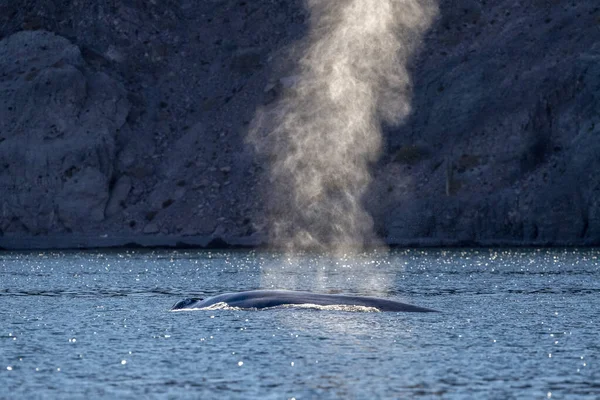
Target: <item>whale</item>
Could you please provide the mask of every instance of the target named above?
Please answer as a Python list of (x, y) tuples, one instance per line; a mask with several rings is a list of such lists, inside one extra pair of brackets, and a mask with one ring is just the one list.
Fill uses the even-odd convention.
[(276, 290), (252, 290), (239, 292), (225, 293), (204, 299), (200, 298), (186, 298), (173, 305), (171, 311), (198, 309), (205, 309), (218, 304), (225, 304), (229, 307), (241, 309), (259, 310), (285, 306), (300, 306), (305, 305), (328, 306), (353, 306), (373, 308), (378, 311), (389, 312), (438, 312), (435, 310), (383, 298), (337, 294), (325, 294), (302, 291)]

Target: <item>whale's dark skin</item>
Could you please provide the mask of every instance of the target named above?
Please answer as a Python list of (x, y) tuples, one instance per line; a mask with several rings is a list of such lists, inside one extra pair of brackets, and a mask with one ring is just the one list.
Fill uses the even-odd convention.
[(229, 306), (245, 309), (260, 309), (288, 305), (295, 305), (310, 304), (326, 306), (337, 305), (372, 307), (381, 311), (400, 312), (435, 312), (435, 310), (411, 305), (391, 300), (370, 297), (330, 294), (321, 294), (309, 292), (276, 290), (256, 290), (221, 294), (207, 299), (189, 298), (179, 301), (172, 307), (171, 311), (186, 309), (198, 309), (205, 308), (218, 303), (225, 303)]

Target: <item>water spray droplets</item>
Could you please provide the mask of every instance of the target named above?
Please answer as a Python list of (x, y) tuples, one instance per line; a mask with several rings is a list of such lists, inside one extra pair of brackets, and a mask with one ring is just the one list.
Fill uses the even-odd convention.
[(311, 16), (310, 32), (307, 41), (299, 45), (302, 55), (297, 61), (298, 77), (294, 86), (294, 95), (281, 98), (272, 106), (257, 113), (249, 138), (260, 154), (269, 159), (270, 232), (274, 243), (290, 250), (316, 249), (333, 251), (340, 254), (376, 241), (371, 218), (362, 205), (363, 197), (370, 182), (369, 164), (377, 160), (382, 144), (380, 121), (399, 124), (410, 110), (410, 79), (406, 65), (420, 36), (429, 24), (436, 10), (430, 2), (415, 0), (340, 0), (308, 0)]

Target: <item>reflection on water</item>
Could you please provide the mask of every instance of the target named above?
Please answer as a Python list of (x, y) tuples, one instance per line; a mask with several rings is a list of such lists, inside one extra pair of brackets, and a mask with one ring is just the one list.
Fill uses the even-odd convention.
[[(600, 381), (598, 331), (600, 292), (600, 252), (594, 249), (580, 250), (413, 250), (407, 249), (343, 260), (306, 256), (291, 260), (277, 254), (254, 252), (132, 251), (104, 252), (0, 253), (0, 398), (76, 398), (318, 398), (600, 398)], [(443, 311), (439, 313), (352, 312), (324, 309), (278, 308), (260, 311), (221, 309), (186, 312), (167, 312), (174, 303), (186, 297), (208, 297), (219, 293), (260, 288), (312, 290), (327, 293), (348, 293), (390, 298)]]

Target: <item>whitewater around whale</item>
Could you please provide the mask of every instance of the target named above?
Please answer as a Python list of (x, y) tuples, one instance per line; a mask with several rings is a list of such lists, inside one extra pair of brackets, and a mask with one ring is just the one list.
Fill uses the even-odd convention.
[(403, 312), (437, 312), (435, 310), (381, 298), (361, 296), (334, 294), (324, 294), (302, 291), (274, 290), (253, 290), (247, 291), (222, 294), (205, 299), (197, 298), (186, 298), (174, 304), (170, 311), (177, 311), (203, 309), (228, 308), (257, 310), (281, 307), (299, 307), (314, 306), (329, 307), (342, 310), (359, 309), (366, 311)]

